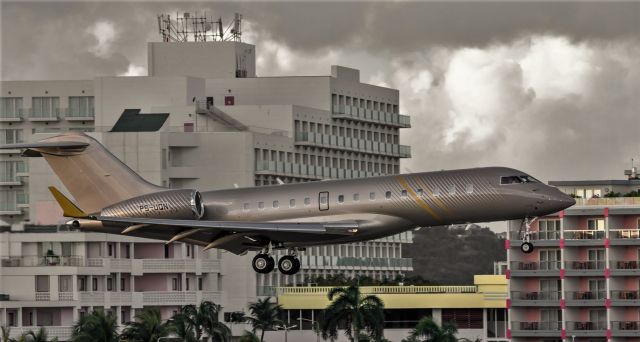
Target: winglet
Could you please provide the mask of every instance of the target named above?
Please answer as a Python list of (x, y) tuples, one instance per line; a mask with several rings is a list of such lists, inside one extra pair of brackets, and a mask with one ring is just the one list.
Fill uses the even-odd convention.
[(80, 218), (85, 218), (89, 216), (77, 206), (70, 200), (65, 196), (56, 188), (53, 186), (48, 187), (48, 188), (57, 202), (63, 210), (63, 214), (65, 217)]

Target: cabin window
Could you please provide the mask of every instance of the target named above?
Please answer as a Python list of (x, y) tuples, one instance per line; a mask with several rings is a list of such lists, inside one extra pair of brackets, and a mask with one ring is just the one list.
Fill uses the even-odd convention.
[(385, 194), (385, 198), (387, 199), (391, 199), (391, 191), (386, 191)]
[(468, 194), (472, 194), (474, 190), (474, 188), (473, 184), (467, 184), (466, 187), (466, 193)]
[(500, 184), (503, 185), (515, 184), (532, 183), (539, 183), (541, 182), (533, 177), (526, 175), (522, 176), (504, 176), (500, 177)]
[(435, 188), (434, 186), (433, 192), (433, 196), (440, 196), (440, 188), (436, 186)]
[(258, 209), (262, 210), (263, 208), (264, 210), (264, 202), (260, 201), (262, 202), (258, 202)]
[(305, 206), (309, 206), (311, 203), (311, 199), (309, 197), (305, 197), (304, 200), (304, 204)]
[(248, 203), (244, 203), (243, 205), (243, 209), (244, 211), (248, 211), (250, 207), (250, 204)]
[(353, 196), (353, 201), (359, 201), (359, 195), (358, 193), (354, 193)]
[(401, 193), (401, 197), (408, 197), (408, 193), (407, 190), (402, 190)]
[(279, 208), (279, 202), (278, 200), (274, 200), (273, 203), (273, 208)]
[(416, 193), (418, 197), (422, 197), (424, 196), (424, 192), (423, 189), (417, 189)]
[(375, 192), (370, 192), (369, 197), (369, 198), (371, 201), (375, 201), (376, 197), (376, 196)]
[(448, 191), (450, 195), (455, 195), (456, 193), (456, 187), (455, 185), (451, 185), (450, 187), (449, 185)]
[(296, 204), (296, 203), (295, 199), (290, 199), (289, 206), (290, 208), (294, 208)]
[(339, 195), (338, 198), (338, 203), (344, 203), (344, 195)]

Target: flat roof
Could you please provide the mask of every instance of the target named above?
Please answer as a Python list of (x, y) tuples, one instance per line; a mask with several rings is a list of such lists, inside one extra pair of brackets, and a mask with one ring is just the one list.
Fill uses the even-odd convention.
[(640, 185), (640, 180), (635, 179), (633, 180), (588, 180), (566, 181), (549, 181), (548, 184), (554, 186), (577, 186), (600, 185), (618, 185), (625, 186)]

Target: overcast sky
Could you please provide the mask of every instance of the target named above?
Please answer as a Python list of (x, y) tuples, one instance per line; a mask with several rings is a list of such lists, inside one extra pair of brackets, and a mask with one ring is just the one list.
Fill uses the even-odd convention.
[(402, 143), (413, 146), (413, 158), (403, 163), (403, 172), (494, 165), (503, 165), (522, 169), (544, 180), (593, 179), (621, 179), (632, 158), (640, 165), (640, 3), (460, 3), (284, 3), (98, 2), (80, 3), (3, 1), (1, 5), (1, 80), (90, 79), (99, 75), (146, 75), (146, 41), (159, 41), (156, 14), (205, 11), (229, 23), (235, 11), (244, 14), (243, 41), (257, 45), (259, 76), (282, 75), (328, 75), (332, 63), (361, 69), (361, 81), (400, 89), (401, 111), (412, 117), (413, 128), (403, 131)]

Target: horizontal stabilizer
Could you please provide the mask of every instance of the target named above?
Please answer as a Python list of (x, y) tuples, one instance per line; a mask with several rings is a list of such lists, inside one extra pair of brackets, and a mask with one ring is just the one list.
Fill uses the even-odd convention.
[(55, 199), (62, 209), (64, 217), (79, 218), (85, 218), (89, 216), (65, 196), (56, 188), (54, 186), (50, 186), (49, 189)]

